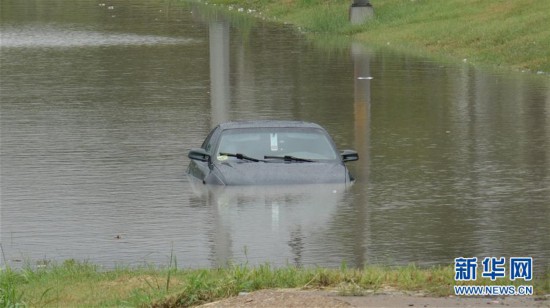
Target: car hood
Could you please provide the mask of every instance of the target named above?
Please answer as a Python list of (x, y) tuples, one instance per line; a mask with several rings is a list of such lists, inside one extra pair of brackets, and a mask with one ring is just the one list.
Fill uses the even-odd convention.
[(311, 162), (279, 162), (275, 163), (253, 162), (224, 162), (215, 165), (217, 176), (222, 183), (226, 185), (271, 185), (294, 184), (345, 183), (348, 181), (347, 168), (342, 164), (337, 163)]

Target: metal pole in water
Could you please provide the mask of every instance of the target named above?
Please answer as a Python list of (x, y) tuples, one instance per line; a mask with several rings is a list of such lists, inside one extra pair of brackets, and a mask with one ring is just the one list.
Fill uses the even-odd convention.
[(349, 19), (351, 23), (355, 25), (363, 23), (374, 16), (374, 10), (369, 0), (354, 0), (350, 7), (349, 12)]

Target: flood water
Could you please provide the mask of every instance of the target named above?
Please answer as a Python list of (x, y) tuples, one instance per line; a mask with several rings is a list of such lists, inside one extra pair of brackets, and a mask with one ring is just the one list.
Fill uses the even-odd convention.
[[(133, 0), (77, 1), (1, 0), (1, 83), (0, 87), (1, 155), (1, 265), (41, 264), (45, 261), (84, 260), (110, 268), (116, 265), (168, 265), (173, 253), (180, 267), (212, 267), (232, 263), (314, 266), (362, 266), (370, 264), (451, 264), (456, 257), (533, 257), (537, 270), (550, 264), (550, 78), (524, 73), (487, 71), (462, 63), (449, 64), (387, 51), (375, 50), (353, 43), (339, 49), (311, 40), (291, 28), (247, 18), (222, 16), (206, 8), (177, 1)], [(357, 180), (350, 190), (332, 186), (232, 188), (220, 189), (192, 186), (186, 175), (188, 149), (199, 146), (212, 127), (219, 122), (240, 119), (290, 119), (316, 122), (325, 127), (341, 149), (357, 149), (361, 160), (347, 164)]]

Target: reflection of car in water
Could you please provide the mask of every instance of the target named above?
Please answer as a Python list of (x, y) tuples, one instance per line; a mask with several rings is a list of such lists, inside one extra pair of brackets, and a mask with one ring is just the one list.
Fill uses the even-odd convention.
[(188, 174), (200, 180), (206, 184), (229, 185), (249, 185), (335, 183), (351, 183), (353, 179), (343, 162), (358, 160), (357, 152), (348, 149), (338, 153), (332, 139), (322, 127), (316, 124), (296, 121), (266, 121), (229, 122), (221, 124), (212, 130), (200, 148), (192, 149), (188, 155), (191, 160), (188, 169)]
[(344, 203), (345, 192), (350, 187), (343, 183), (300, 185), (227, 186), (213, 185), (205, 185), (199, 180), (190, 178), (195, 197), (199, 199), (213, 211), (211, 224), (212, 260), (215, 266), (227, 264), (227, 262), (249, 262), (254, 264), (269, 263), (283, 264), (290, 262), (297, 265), (308, 264), (327, 264), (332, 256), (321, 252), (330, 250), (327, 246), (335, 245), (326, 239), (339, 208)]

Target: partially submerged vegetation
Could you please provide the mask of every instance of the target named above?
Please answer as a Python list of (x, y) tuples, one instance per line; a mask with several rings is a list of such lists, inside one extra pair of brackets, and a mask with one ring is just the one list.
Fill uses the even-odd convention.
[[(267, 264), (253, 267), (245, 265), (232, 265), (224, 268), (206, 269), (178, 269), (173, 265), (165, 269), (145, 268), (118, 268), (111, 270), (104, 270), (94, 265), (69, 260), (60, 265), (49, 265), (45, 268), (13, 270), (9, 268), (0, 270), (0, 307), (29, 306), (138, 306), (179, 307), (192, 306), (237, 295), (241, 292), (249, 292), (262, 289), (277, 288), (289, 288), (312, 289), (327, 288), (336, 289), (341, 295), (360, 295), (385, 291), (389, 288), (404, 291), (420, 292), (432, 295), (443, 296), (452, 294), (452, 286), (457, 284), (454, 280), (454, 269), (450, 266), (442, 267), (420, 268), (413, 265), (402, 267), (371, 266), (360, 269), (347, 268), (344, 264), (338, 269), (315, 268), (300, 268), (292, 266), (276, 268)], [(539, 277), (531, 282), (537, 295), (550, 294), (550, 276), (547, 271), (544, 277)], [(480, 279), (467, 284), (487, 285), (502, 284), (501, 281), (492, 282), (488, 279)], [(514, 284), (527, 284), (517, 280)]]
[(439, 56), (447, 56), (472, 63), (493, 65), (542, 73), (550, 73), (550, 19), (547, 15), (550, 10), (550, 1), (519, 0), (515, 1), (425, 0), (370, 0), (376, 13), (374, 18), (360, 26), (352, 26), (348, 21), (348, 10), (352, 1), (328, 0), (207, 0), (211, 4), (218, 4), (255, 14), (271, 19), (291, 23), (309, 33), (319, 33), (352, 36), (356, 39), (374, 47), (389, 46), (393, 49)]

